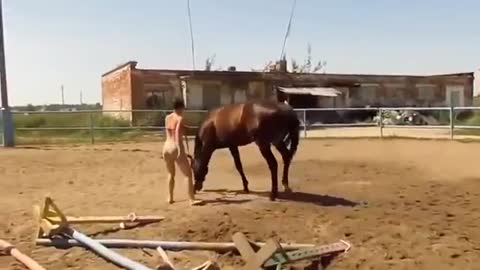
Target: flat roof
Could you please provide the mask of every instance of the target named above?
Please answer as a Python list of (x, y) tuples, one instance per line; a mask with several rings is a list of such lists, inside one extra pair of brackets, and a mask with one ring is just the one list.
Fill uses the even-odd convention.
[(287, 72), (287, 73), (275, 71), (271, 72), (255, 71), (242, 71), (214, 70), (210, 71), (204, 70), (180, 69), (170, 69), (136, 68), (137, 62), (135, 61), (128, 61), (102, 74), (102, 77), (106, 76), (126, 66), (130, 65), (136, 70), (148, 72), (156, 72), (175, 73), (181, 76), (205, 77), (214, 76), (257, 76), (262, 79), (265, 74), (278, 75), (285, 75), (289, 76), (293, 75), (308, 76), (314, 75), (315, 76), (347, 76), (370, 77), (405, 77), (420, 78), (437, 77), (460, 76), (474, 76), (474, 72), (447, 73), (445, 74), (418, 75), (404, 74), (367, 74), (345, 73), (297, 73)]

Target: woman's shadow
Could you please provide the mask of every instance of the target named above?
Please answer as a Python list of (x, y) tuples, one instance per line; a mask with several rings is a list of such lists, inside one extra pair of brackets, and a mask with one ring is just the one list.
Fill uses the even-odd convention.
[[(327, 195), (316, 194), (312, 193), (298, 192), (279, 192), (278, 201), (287, 201), (304, 203), (308, 203), (320, 206), (329, 207), (339, 206), (350, 207), (354, 207), (360, 204), (354, 201), (349, 200), (345, 198), (338, 197)], [(250, 195), (255, 195), (263, 197), (269, 197), (271, 192), (259, 192), (251, 191), (247, 194), (242, 191), (238, 191), (223, 189), (211, 189), (209, 190), (205, 190), (205, 192), (210, 192), (217, 193), (222, 195), (222, 197), (210, 200), (204, 200), (205, 203), (237, 204), (240, 204), (250, 202), (255, 198), (251, 198), (239, 199), (235, 199), (235, 196)]]

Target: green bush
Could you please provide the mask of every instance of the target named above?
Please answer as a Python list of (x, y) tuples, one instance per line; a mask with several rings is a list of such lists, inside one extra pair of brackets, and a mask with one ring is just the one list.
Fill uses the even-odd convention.
[(158, 111), (160, 112), (134, 112), (133, 117), (135, 126), (148, 126), (163, 127), (164, 125), (164, 120), (168, 112), (162, 111)]
[(52, 114), (54, 113), (39, 114), (14, 114), (14, 121), (16, 128), (30, 128), (53, 127), (84, 127), (89, 126), (90, 120), (90, 115), (87, 113), (66, 113)]
[(467, 125), (476, 126), (480, 126), (480, 114), (478, 113), (477, 113), (472, 116), (472, 117), (465, 121), (466, 126)]
[[(48, 143), (71, 142), (87, 142), (91, 141), (92, 133), (90, 129), (92, 122), (95, 127), (126, 127), (130, 126), (129, 121), (108, 116), (97, 113), (83, 113), (57, 113), (14, 114), (14, 120), (16, 131), (17, 140), (21, 143)], [(117, 138), (126, 139), (139, 135), (140, 131), (133, 132), (129, 129), (103, 129), (94, 131), (95, 140), (112, 140)], [(42, 130), (33, 130), (36, 128), (53, 128)], [(54, 129), (56, 128), (80, 128), (78, 129)], [(20, 130), (23, 128), (32, 128), (32, 130)]]

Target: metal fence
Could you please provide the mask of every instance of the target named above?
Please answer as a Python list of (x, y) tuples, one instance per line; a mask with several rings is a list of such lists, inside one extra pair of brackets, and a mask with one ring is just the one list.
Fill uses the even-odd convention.
[[(346, 133), (350, 132), (349, 137), (370, 137), (375, 136), (380, 137), (389, 136), (385, 130), (394, 129), (441, 130), (447, 132), (440, 135), (453, 139), (457, 136), (478, 136), (474, 130), (480, 130), (480, 107), (399, 107), (389, 108), (384, 107), (380, 108), (315, 108), (295, 109), (301, 122), (303, 137), (345, 137)], [(164, 116), (171, 111), (165, 110), (125, 110), (117, 111), (113, 110), (107, 111), (93, 110), (95, 111), (43, 111), (13, 112), (14, 123), (17, 136), (24, 135), (35, 131), (38, 137), (41, 132), (49, 132), (53, 137), (56, 132), (66, 134), (78, 132), (89, 139), (91, 143), (95, 143), (97, 137), (107, 131), (115, 131), (124, 132), (133, 130), (158, 133), (164, 129)], [(418, 124), (407, 122), (386, 121), (387, 114), (399, 111), (404, 112), (416, 112), (412, 116), (431, 119), (425, 123)], [(207, 111), (199, 110), (188, 110), (185, 117), (188, 126), (194, 129), (201, 123)], [(358, 129), (369, 130), (370, 133), (359, 133), (351, 132)], [(123, 114), (126, 120), (118, 117)]]

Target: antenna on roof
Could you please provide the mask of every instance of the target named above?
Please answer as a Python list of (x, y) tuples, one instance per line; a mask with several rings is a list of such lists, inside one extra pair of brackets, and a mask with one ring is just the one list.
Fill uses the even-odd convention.
[(291, 12), (284, 39), (281, 53), (280, 58), (279, 60), (283, 60), (285, 56), (285, 48), (287, 39), (290, 34), (291, 28), (291, 26), (295, 9), (297, 0), (293, 0), (293, 2)]
[(191, 44), (192, 60), (193, 70), (195, 70), (195, 51), (194, 40), (192, 23), (191, 12), (190, 4), (190, 0), (187, 0), (187, 9), (189, 22), (190, 34)]

